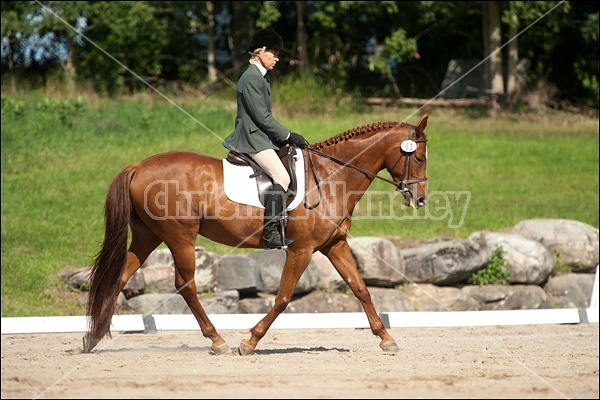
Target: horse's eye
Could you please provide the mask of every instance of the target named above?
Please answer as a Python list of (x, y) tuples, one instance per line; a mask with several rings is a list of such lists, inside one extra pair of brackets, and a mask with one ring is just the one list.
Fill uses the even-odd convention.
[(415, 157), (415, 162), (420, 163), (418, 164), (423, 163), (424, 159), (420, 157), (416, 156)]

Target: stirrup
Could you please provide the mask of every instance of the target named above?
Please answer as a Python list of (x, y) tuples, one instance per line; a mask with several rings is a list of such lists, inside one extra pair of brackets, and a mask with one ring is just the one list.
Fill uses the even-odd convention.
[(263, 243), (263, 247), (265, 250), (272, 249), (285, 249), (295, 241), (291, 240), (293, 239), (283, 238), (279, 232), (275, 232), (274, 234), (269, 235), (269, 237), (262, 237)]

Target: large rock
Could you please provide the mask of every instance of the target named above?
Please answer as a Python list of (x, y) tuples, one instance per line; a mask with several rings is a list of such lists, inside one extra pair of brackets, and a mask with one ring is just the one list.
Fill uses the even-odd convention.
[(482, 304), (481, 310), (513, 310), (536, 309), (544, 308), (547, 298), (546, 294), (542, 288), (536, 285), (475, 285), (471, 286), (463, 286), (462, 291)]
[(206, 294), (199, 295), (199, 299), (204, 309), (207, 314), (234, 314), (239, 312), (238, 305), (240, 298), (239, 292), (235, 290), (226, 290), (222, 291), (217, 291), (213, 296)]
[[(89, 281), (91, 274), (92, 267), (87, 267), (70, 271), (62, 275), (62, 279), (70, 286), (78, 290), (89, 290)], [(143, 273), (138, 269), (126, 284), (122, 292), (127, 299), (144, 293), (146, 288), (145, 279)]]
[[(157, 249), (150, 254), (146, 261), (142, 264), (141, 269), (148, 292), (171, 293), (176, 291), (175, 286), (175, 267), (173, 258), (169, 249)], [(196, 291), (199, 293), (217, 289), (216, 267), (220, 258), (218, 255), (206, 251), (198, 245), (195, 249), (195, 277)]]
[(334, 293), (330, 293), (319, 291), (314, 291), (297, 300), (290, 302), (285, 311), (292, 313), (313, 313), (344, 312), (356, 312), (363, 311), (359, 301), (355, 298), (353, 294)]
[(406, 278), (409, 282), (418, 283), (430, 283), (438, 285), (449, 285), (466, 280), (471, 274), (479, 269), (489, 259), (491, 252), (484, 242), (475, 237), (460, 241), (458, 240), (438, 239), (424, 242), (418, 247), (399, 250), (404, 257)]
[(415, 311), (414, 306), (406, 295), (399, 290), (393, 289), (373, 287), (369, 287), (368, 289), (370, 293), (372, 301), (378, 313), (387, 312), (392, 312)]
[(74, 288), (78, 290), (89, 290), (89, 281), (91, 273), (91, 267), (85, 267), (87, 268), (82, 268), (71, 270), (63, 274), (61, 277), (65, 283)]
[(481, 305), (477, 300), (460, 289), (452, 287), (440, 287), (430, 284), (410, 284), (399, 289), (413, 305), (415, 311), (476, 311), (480, 309)]
[(144, 276), (144, 280), (147, 288), (146, 292), (171, 293), (176, 291), (174, 282), (175, 280), (175, 271), (174, 266), (171, 266), (163, 264), (153, 264), (141, 269)]
[[(263, 285), (262, 291), (269, 293), (276, 293), (278, 291), (282, 273), (286, 259), (286, 252), (279, 250), (268, 250), (250, 253), (246, 257), (257, 265)], [(319, 271), (315, 263), (311, 260), (306, 268), (295, 289), (293, 294), (298, 294), (309, 293), (317, 288), (319, 280)]]
[[(145, 314), (191, 314), (191, 310), (181, 295), (177, 293), (151, 293), (133, 297), (128, 300), (128, 305), (137, 312)], [(237, 291), (221, 291), (209, 296), (203, 296), (199, 297), (200, 302), (207, 314), (222, 314), (237, 313), (237, 303), (239, 299), (239, 295)]]
[(311, 260), (317, 267), (319, 274), (318, 287), (316, 288), (326, 291), (338, 291), (347, 287), (347, 285), (341, 277), (329, 259), (317, 250), (312, 256)]
[(174, 263), (172, 255), (168, 248), (163, 248), (161, 249), (157, 249), (152, 252), (141, 266), (142, 269), (153, 265), (161, 265), (174, 267)]
[(259, 297), (253, 298), (248, 298), (240, 299), (238, 303), (238, 313), (243, 314), (265, 314), (273, 308), (274, 302), (276, 296), (271, 294), (259, 294)]
[(348, 240), (351, 252), (356, 263), (359, 272), (366, 284), (370, 286), (386, 287), (391, 288), (405, 281), (405, 269), (402, 255), (394, 244), (390, 240), (379, 237), (356, 237)]
[(255, 294), (260, 291), (263, 291), (263, 283), (259, 267), (253, 259), (242, 255), (234, 255), (232, 256), (224, 256), (219, 259), (216, 272), (218, 285), (219, 289), (224, 290), (237, 290), (241, 293), (246, 294)]
[(207, 251), (201, 247), (196, 247), (195, 252), (196, 263), (195, 267), (195, 281), (197, 294), (199, 293), (216, 290), (218, 289), (217, 272), (217, 266), (221, 258), (219, 255)]
[(555, 257), (551, 250), (539, 242), (520, 235), (491, 232), (475, 232), (468, 238), (482, 238), (486, 243), (488, 248), (492, 249), (501, 248), (503, 251), (503, 257), (506, 262), (505, 268), (511, 272), (509, 280), (510, 283), (539, 285), (544, 283), (553, 271), (555, 263)]
[(544, 308), (588, 308), (590, 304), (595, 278), (595, 274), (572, 273), (560, 276), (551, 277), (543, 288), (547, 296), (547, 302)]
[(579, 221), (562, 219), (528, 219), (520, 222), (512, 228), (511, 233), (518, 234), (532, 239), (538, 241), (553, 250), (558, 252), (561, 262), (571, 267), (577, 272), (593, 272), (599, 263), (599, 229)]
[(190, 314), (191, 311), (182, 296), (176, 293), (148, 293), (130, 298), (128, 301), (128, 305), (134, 310), (139, 313), (146, 314)]
[(141, 270), (138, 269), (131, 277), (128, 281), (124, 287), (122, 291), (126, 298), (128, 299), (132, 297), (137, 296), (145, 292), (145, 280), (144, 275)]

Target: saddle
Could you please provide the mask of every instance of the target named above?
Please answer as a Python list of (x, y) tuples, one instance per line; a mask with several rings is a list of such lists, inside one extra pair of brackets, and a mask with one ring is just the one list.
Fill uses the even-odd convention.
[[(266, 203), (267, 194), (272, 188), (274, 183), (271, 176), (247, 154), (233, 151), (230, 151), (226, 158), (229, 163), (240, 166), (250, 166), (254, 172), (249, 176), (250, 179), (255, 178), (260, 202), (264, 206)], [(295, 196), (297, 187), (297, 181), (294, 155), (296, 154), (296, 149), (287, 143), (276, 152), (290, 177), (290, 183), (286, 196), (286, 207), (290, 205)]]

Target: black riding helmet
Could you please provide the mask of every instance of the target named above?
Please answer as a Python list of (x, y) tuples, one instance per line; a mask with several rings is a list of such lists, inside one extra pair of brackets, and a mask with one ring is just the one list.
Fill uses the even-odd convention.
[(261, 29), (255, 32), (252, 37), (246, 51), (249, 52), (254, 51), (255, 49), (264, 47), (281, 51), (287, 51), (284, 47), (282, 38), (277, 32), (269, 28)]

